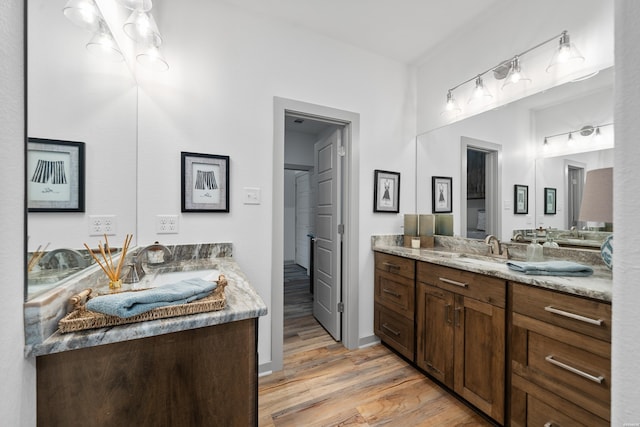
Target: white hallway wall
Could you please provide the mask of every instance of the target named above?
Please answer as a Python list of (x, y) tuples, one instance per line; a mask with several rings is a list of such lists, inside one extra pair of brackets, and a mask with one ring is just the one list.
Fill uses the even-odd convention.
[[(283, 238), (272, 234), (273, 118), (273, 98), (277, 96), (360, 113), (360, 197), (354, 201), (360, 205), (360, 257), (357, 267), (360, 275), (360, 338), (373, 335), (373, 257), (368, 237), (375, 233), (400, 232), (401, 215), (372, 214), (373, 168), (400, 171), (404, 178), (402, 191), (411, 194), (413, 190), (413, 137), (415, 133), (411, 70), (405, 65), (290, 26), (253, 15), (219, 1), (189, 0), (189, 8), (183, 2), (163, 1), (154, 2), (159, 28), (167, 40), (164, 52), (171, 66), (169, 72), (140, 79), (139, 132), (139, 237), (142, 245), (156, 240), (153, 219), (159, 213), (180, 213), (180, 151), (230, 155), (230, 214), (190, 213), (180, 215), (180, 234), (160, 236), (165, 243), (212, 241), (233, 241), (234, 256), (267, 305), (271, 309), (271, 240)], [(270, 361), (271, 318), (269, 314), (259, 320), (259, 349), (261, 365)], [(242, 187), (261, 187), (261, 205), (243, 205), (241, 199)], [(401, 211), (414, 211), (413, 200), (401, 199)]]

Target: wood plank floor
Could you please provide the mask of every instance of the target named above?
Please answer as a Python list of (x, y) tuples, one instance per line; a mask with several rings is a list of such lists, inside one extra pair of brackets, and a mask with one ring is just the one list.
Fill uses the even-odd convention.
[[(297, 278), (285, 282), (285, 313), (289, 313), (284, 322), (284, 370), (259, 379), (259, 425), (263, 427), (276, 426), (491, 426), (491, 424), (430, 380), (382, 344), (354, 351), (349, 351), (333, 340), (311, 315), (310, 305), (311, 297), (308, 293), (308, 283), (298, 274)], [(287, 309), (286, 304), (296, 304), (302, 301), (308, 308), (294, 307)], [(295, 275), (294, 267), (288, 266), (284, 269)]]

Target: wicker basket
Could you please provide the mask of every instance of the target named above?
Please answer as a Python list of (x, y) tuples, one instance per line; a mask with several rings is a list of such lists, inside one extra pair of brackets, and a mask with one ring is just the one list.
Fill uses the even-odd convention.
[[(91, 298), (91, 288), (71, 297), (70, 302), (75, 308), (58, 322), (60, 333), (65, 333), (89, 329), (100, 328), (180, 316), (220, 310), (224, 309), (226, 304), (224, 289), (227, 283), (222, 277), (218, 282), (219, 286), (208, 296), (189, 303), (156, 308), (144, 313), (127, 318), (123, 318), (86, 310), (85, 305), (86, 301)], [(124, 292), (136, 292), (141, 290), (132, 290)]]

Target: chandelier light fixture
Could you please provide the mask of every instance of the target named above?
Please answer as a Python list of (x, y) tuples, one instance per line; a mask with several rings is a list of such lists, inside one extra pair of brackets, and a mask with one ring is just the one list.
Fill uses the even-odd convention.
[(453, 92), (462, 86), (470, 82), (475, 81), (475, 87), (472, 95), (468, 103), (471, 104), (477, 101), (485, 100), (485, 102), (491, 99), (492, 95), (486, 87), (484, 77), (491, 72), (496, 80), (504, 80), (501, 86), (501, 90), (520, 85), (530, 83), (531, 79), (527, 77), (523, 70), (522, 61), (522, 57), (530, 52), (558, 39), (559, 43), (546, 70), (548, 73), (553, 71), (559, 66), (571, 62), (584, 61), (584, 58), (576, 47), (570, 40), (569, 33), (565, 30), (558, 34), (503, 61), (448, 89), (446, 99), (446, 105), (444, 111), (440, 114), (456, 114), (462, 111), (456, 102)]

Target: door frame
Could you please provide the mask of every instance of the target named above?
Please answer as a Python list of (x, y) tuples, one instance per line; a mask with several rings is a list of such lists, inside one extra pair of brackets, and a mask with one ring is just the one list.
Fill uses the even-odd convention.
[(284, 146), (285, 134), (284, 119), (286, 114), (299, 114), (317, 120), (323, 120), (345, 125), (343, 132), (343, 144), (345, 148), (345, 158), (343, 174), (343, 215), (345, 231), (343, 238), (343, 251), (342, 292), (344, 307), (343, 319), (342, 342), (347, 349), (357, 349), (359, 342), (359, 312), (358, 308), (359, 258), (359, 145), (360, 141), (359, 124), (360, 118), (358, 113), (352, 112), (285, 98), (274, 97), (273, 180), (272, 250), (271, 295), (270, 315), (271, 319), (271, 366), (261, 366), (261, 372), (283, 370), (283, 311), (284, 307), (283, 268), (284, 174)]

